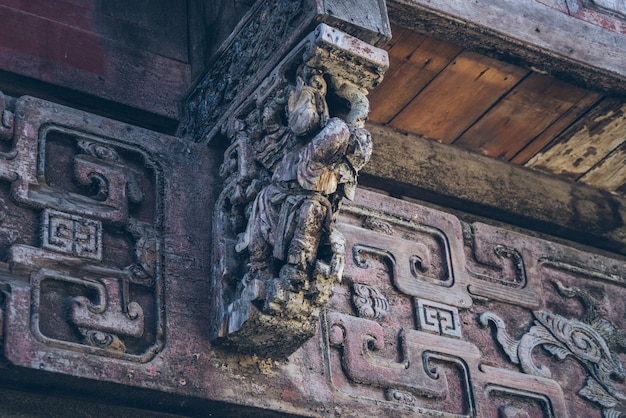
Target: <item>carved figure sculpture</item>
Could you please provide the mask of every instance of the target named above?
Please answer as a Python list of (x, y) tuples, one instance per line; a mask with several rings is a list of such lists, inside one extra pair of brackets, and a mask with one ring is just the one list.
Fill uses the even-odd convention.
[(219, 171), (225, 183), (216, 205), (213, 229), (213, 268), (211, 342), (240, 351), (275, 358), (288, 356), (316, 333), (320, 313), (330, 299), (334, 286), (341, 278), (344, 269), (345, 239), (333, 228), (342, 200), (354, 198), (358, 172), (368, 161), (372, 152), (372, 139), (364, 126), (369, 110), (367, 91), (379, 83), (388, 64), (386, 52), (321, 23), (316, 30), (298, 44), (235, 110), (220, 127), (230, 143)]
[[(220, 322), (213, 335), (223, 344), (236, 346), (239, 350), (280, 357), (289, 354), (314, 334), (319, 313), (331, 297), (334, 284), (340, 281), (344, 269), (345, 239), (333, 226), (343, 198), (352, 199), (356, 189), (358, 172), (368, 161), (372, 152), (371, 135), (363, 128), (369, 108), (365, 95), (356, 85), (303, 64), (297, 72), (294, 84), (285, 83), (241, 118), (234, 120), (229, 133), (233, 143), (228, 150), (221, 171), (226, 180), (218, 215), (222, 221), (216, 228), (222, 233), (215, 253), (224, 255), (218, 264), (223, 282), (229, 289), (220, 294), (222, 310), (218, 315)], [(343, 118), (331, 117), (327, 101), (329, 86), (337, 101), (347, 104), (349, 110)]]
[[(264, 310), (280, 310), (287, 301), (287, 290), (309, 290), (314, 284), (311, 279), (314, 271), (324, 274), (332, 283), (340, 280), (344, 265), (345, 243), (340, 233), (332, 229), (333, 217), (343, 197), (352, 198), (355, 190), (357, 174), (371, 156), (372, 144), (370, 135), (362, 126), (364, 115), (354, 116), (346, 122), (336, 117), (330, 118), (326, 101), (327, 84), (322, 75), (310, 70), (304, 77), (298, 77), (296, 87), (290, 89), (287, 105), (288, 134), (287, 143), (291, 145), (282, 159), (276, 164), (270, 184), (261, 190), (254, 201), (246, 230), (240, 237), (236, 250), (240, 252), (248, 249), (250, 259), (246, 282), (257, 279), (267, 282)], [(318, 263), (318, 253), (322, 253), (330, 259), (328, 266)], [(265, 109), (263, 119), (267, 129), (272, 113)], [(270, 133), (275, 140), (275, 132), (282, 131), (275, 127)]]

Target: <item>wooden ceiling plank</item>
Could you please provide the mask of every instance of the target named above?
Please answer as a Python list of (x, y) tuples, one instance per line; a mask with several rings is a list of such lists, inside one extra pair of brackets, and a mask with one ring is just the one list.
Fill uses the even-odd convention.
[(626, 143), (623, 143), (578, 180), (584, 183), (616, 193), (623, 197), (626, 196)]
[[(426, 39), (426, 35), (400, 27), (392, 26), (394, 30), (392, 39), (387, 45), (385, 49), (387, 50), (389, 58), (389, 67), (385, 74), (383, 81), (392, 75), (402, 64), (408, 60), (415, 50)], [(372, 91), (375, 95), (376, 90)]]
[(569, 84), (537, 73), (531, 73), (509, 92), (482, 117), (456, 140), (454, 144), (466, 149), (480, 153), (488, 156), (507, 160), (511, 158), (527, 144), (536, 137), (576, 103), (585, 95), (585, 91)]
[(446, 143), (451, 143), (489, 109), (497, 101), (519, 82), (529, 72), (522, 68), (471, 52), (463, 52), (452, 62), (413, 100), (391, 121), (390, 125), (398, 129), (420, 135)]
[(392, 32), (393, 36), (386, 48), (389, 58), (389, 67), (384, 76), (383, 80), (379, 86), (370, 92), (369, 97), (371, 111), (368, 119), (376, 118), (378, 123), (379, 113), (383, 111), (385, 103), (390, 100), (386, 92), (390, 87), (387, 85), (395, 83), (395, 77), (392, 76), (410, 59), (416, 48), (418, 48), (426, 38), (426, 35), (398, 26), (392, 24)]
[(580, 100), (539, 135), (518, 152), (510, 161), (515, 164), (523, 165), (537, 153), (551, 142), (554, 138), (558, 136), (572, 124), (593, 107), (603, 97), (597, 93), (588, 91)]
[(575, 124), (562, 135), (550, 143), (548, 148), (538, 153), (525, 164), (526, 166), (569, 178), (575, 180), (581, 177), (599, 163), (611, 152), (621, 145), (626, 139), (626, 103), (622, 100), (615, 98), (610, 98), (604, 100), (579, 122)]
[(385, 80), (373, 92), (370, 99), (371, 108), (369, 119), (379, 123), (388, 123), (435, 77), (463, 50), (459, 46), (427, 36), (422, 43), (409, 55), (405, 57), (395, 71), (385, 76)]
[(409, 59), (411, 55), (421, 44), (427, 37), (426, 35), (392, 24), (392, 32), (393, 36), (391, 40), (385, 48), (388, 52), (389, 58), (389, 68), (385, 73), (385, 78), (391, 77), (396, 70), (405, 62)]

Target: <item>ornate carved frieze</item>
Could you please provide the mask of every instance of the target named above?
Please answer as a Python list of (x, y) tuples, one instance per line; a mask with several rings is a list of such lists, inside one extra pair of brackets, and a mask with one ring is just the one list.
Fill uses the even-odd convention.
[(495, 325), (497, 341), (513, 363), (518, 364), (525, 373), (550, 378), (553, 373), (543, 365), (537, 365), (533, 357), (533, 352), (536, 347), (541, 347), (558, 360), (563, 360), (569, 356), (580, 363), (587, 375), (584, 386), (577, 391), (580, 396), (601, 406), (605, 417), (619, 417), (626, 409), (626, 394), (616, 388), (615, 384), (624, 383), (626, 376), (626, 369), (617, 352), (626, 350), (626, 333), (599, 313), (600, 308), (598, 302), (588, 291), (575, 287), (566, 287), (558, 280), (553, 281), (560, 295), (569, 298), (579, 297), (585, 312), (581, 319), (568, 318), (548, 310), (533, 311), (534, 323), (518, 341), (508, 335), (504, 321), (497, 315), (491, 312), (484, 312), (479, 318), (484, 327), (491, 323)]
[(366, 92), (380, 82), (387, 65), (386, 52), (321, 23), (315, 31), (294, 49), (229, 120), (224, 129), (231, 143), (220, 171), (225, 184), (216, 209), (214, 229), (214, 316), (213, 340), (246, 352), (279, 357), (290, 354), (315, 333), (317, 318), (332, 293), (333, 285), (341, 279), (345, 255), (345, 241), (334, 225), (343, 198), (353, 199), (359, 171), (369, 159), (372, 149), (371, 137), (363, 127), (369, 110)]
[[(323, 316), (322, 338), (325, 354), (327, 384), (337, 396), (355, 403), (380, 405), (379, 413), (400, 415), (491, 417), (539, 417), (596, 416), (617, 417), (624, 413), (624, 366), (626, 355), (623, 326), (626, 264), (621, 262), (485, 224), (466, 225), (453, 216), (439, 211), (359, 190), (354, 202), (344, 205), (336, 226), (346, 238), (346, 262), (342, 282), (337, 285)], [(439, 280), (443, 275), (416, 274), (415, 259), (420, 260), (423, 272), (451, 272), (452, 280)], [(495, 323), (493, 340), (484, 326)], [(552, 357), (561, 360), (548, 369), (546, 363)], [(445, 257), (439, 243), (444, 242), (450, 256)], [(520, 371), (511, 366), (511, 362), (520, 365)]]
[[(170, 137), (148, 136), (145, 130), (33, 98), (6, 101), (13, 117), (13, 135), (0, 143), (7, 159), (0, 161), (0, 315), (4, 361), (21, 368), (39, 369), (225, 402), (243, 402), (296, 414), (362, 416), (364, 410), (375, 416), (534, 417), (618, 417), (624, 414), (626, 262), (618, 259), (482, 223), (465, 224), (452, 214), (354, 187), (352, 171), (344, 172), (347, 153), (340, 153), (332, 173), (341, 175), (325, 199), (287, 176), (291, 167), (312, 185), (316, 166), (290, 165), (323, 145), (336, 145), (337, 137), (350, 141), (365, 102), (338, 87), (331, 65), (308, 59), (332, 48), (333, 63), (342, 48), (331, 47), (328, 30), (287, 58), (223, 128), (231, 141), (221, 168), (220, 196), (214, 218), (214, 288), (202, 270), (207, 264), (210, 223), (201, 209), (212, 205), (192, 194), (202, 189), (206, 178), (192, 179), (194, 173), (214, 162), (209, 152), (196, 160), (187, 151), (191, 145)], [(214, 341), (239, 350), (282, 357), (292, 353), (288, 361), (233, 354), (207, 342), (207, 316)], [(323, 104), (328, 104), (329, 118), (323, 123)], [(185, 166), (182, 177), (171, 168)], [(258, 401), (259, 389), (267, 396)]]
[[(344, 206), (336, 228), (346, 237), (346, 263), (342, 283), (338, 285), (325, 314), (323, 324), (323, 339), (326, 351), (328, 384), (338, 393), (354, 401), (377, 401), (426, 415), (440, 411), (466, 416), (476, 414), (476, 408), (468, 363), (475, 364), (481, 356), (477, 347), (459, 339), (462, 327), (457, 307), (468, 307), (472, 304), (466, 289), (468, 276), (463, 270), (461, 225), (455, 218), (436, 214), (427, 209), (415, 206), (405, 212), (370, 194), (359, 191), (356, 202)], [(471, 404), (460, 401), (471, 398)]]
[[(11, 344), (37, 351), (40, 344), (76, 352), (143, 362), (149, 361), (163, 345), (163, 302), (161, 268), (162, 194), (162, 172), (153, 157), (98, 117), (33, 98), (23, 97), (16, 101), (13, 120), (9, 150), (3, 154), (11, 156), (0, 163), (0, 198), (10, 209), (3, 226), (17, 233), (13, 239), (0, 241), (2, 255), (9, 268), (8, 274), (23, 278), (12, 282), (7, 303), (11, 306), (17, 303), (21, 294), (29, 300), (30, 309), (12, 309), (8, 320), (30, 322), (30, 333), (9, 332), (7, 337)], [(19, 365), (26, 353), (14, 355), (10, 349), (8, 357)]]

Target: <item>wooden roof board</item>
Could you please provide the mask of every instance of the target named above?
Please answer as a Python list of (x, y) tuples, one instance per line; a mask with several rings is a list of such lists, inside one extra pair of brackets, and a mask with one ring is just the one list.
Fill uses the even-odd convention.
[(523, 165), (531, 158), (550, 143), (550, 142), (564, 131), (573, 123), (583, 116), (592, 108), (597, 104), (602, 97), (600, 94), (594, 92), (586, 91), (586, 93), (581, 99), (565, 112), (553, 123), (517, 153), (514, 157), (509, 160), (513, 163)]
[(623, 195), (626, 194), (626, 142), (622, 144), (601, 161), (593, 168), (580, 178), (580, 181), (590, 185)]
[(514, 156), (526, 145), (543, 131), (581, 99), (586, 94), (583, 90), (538, 73), (531, 73), (506, 95), (456, 141), (455, 145), (487, 155), (508, 160)]
[(575, 180), (583, 176), (614, 150), (626, 141), (626, 105), (622, 100), (611, 98), (604, 100), (590, 112), (588, 116), (574, 125), (565, 133), (556, 139), (545, 149), (535, 155), (525, 165), (532, 168), (539, 169)]
[(524, 77), (529, 72), (519, 67), (471, 52), (465, 51), (456, 58), (421, 91), (390, 123), (392, 127), (420, 135), (446, 143), (451, 143)]
[[(372, 94), (370, 100), (377, 104), (371, 109), (370, 120), (381, 123), (388, 123), (438, 74), (461, 52), (462, 48), (444, 41), (437, 40), (431, 37), (426, 37), (408, 54), (404, 53), (410, 48), (406, 48), (416, 41), (409, 39), (405, 42), (399, 42), (397, 46), (389, 49), (390, 61), (390, 70), (381, 84)], [(398, 67), (393, 69), (394, 63), (398, 63)]]
[(398, 24), (490, 55), (532, 66), (542, 72), (561, 77), (579, 85), (626, 96), (626, 55), (623, 47), (626, 43), (626, 35), (610, 31), (595, 23), (577, 19), (555, 8), (549, 7), (534, 0), (484, 0), (478, 1), (456, 0), (437, 1), (427, 0), (387, 0), (390, 19)]

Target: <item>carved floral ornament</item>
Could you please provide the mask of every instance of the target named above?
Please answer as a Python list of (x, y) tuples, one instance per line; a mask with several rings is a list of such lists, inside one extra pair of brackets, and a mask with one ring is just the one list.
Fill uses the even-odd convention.
[(251, 99), (242, 105), (223, 129), (230, 142), (220, 173), (225, 184), (216, 209), (214, 247), (214, 312), (216, 325), (212, 331), (214, 341), (233, 347), (240, 351), (279, 357), (290, 354), (315, 333), (318, 315), (330, 298), (334, 284), (340, 281), (344, 265), (345, 239), (333, 226), (343, 198), (352, 199), (356, 189), (358, 172), (369, 160), (372, 150), (371, 136), (364, 126), (369, 109), (366, 91), (378, 84), (387, 65), (387, 56), (385, 52), (321, 23), (316, 31), (296, 47), (261, 85)]

